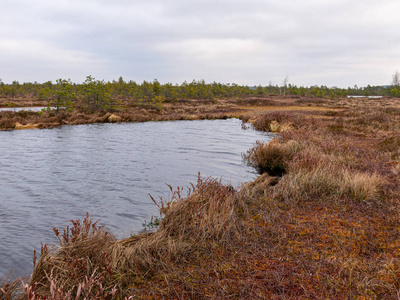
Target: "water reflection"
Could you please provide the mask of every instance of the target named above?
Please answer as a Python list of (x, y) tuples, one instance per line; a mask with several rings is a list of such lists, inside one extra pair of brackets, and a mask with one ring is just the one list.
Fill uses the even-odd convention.
[[(13, 112), (26, 111), (38, 112), (42, 110), (42, 109), (46, 109), (49, 107), (14, 107), (16, 108), (11, 107), (7, 107), (5, 108), (0, 108), (0, 112), (3, 111), (9, 111)], [(56, 109), (53, 107), (49, 108), (52, 109)]]

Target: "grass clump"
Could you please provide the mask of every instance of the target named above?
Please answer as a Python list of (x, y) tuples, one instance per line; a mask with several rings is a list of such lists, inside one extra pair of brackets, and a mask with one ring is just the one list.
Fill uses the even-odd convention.
[(271, 141), (264, 144), (258, 141), (257, 142), (256, 146), (250, 149), (244, 154), (242, 155), (249, 165), (257, 169), (260, 174), (265, 172), (273, 176), (280, 176), (287, 172), (288, 165), (289, 161), (294, 157), (295, 153), (299, 151), (302, 147), (300, 143), (296, 141), (292, 140), (285, 143), (276, 138)]
[(279, 184), (274, 189), (274, 197), (290, 203), (296, 202), (313, 201), (334, 201), (338, 202), (353, 201), (359, 202), (362, 201), (378, 201), (381, 197), (382, 186), (385, 182), (381, 177), (375, 174), (355, 173), (347, 171), (343, 169), (328, 168), (320, 166), (311, 170), (301, 170), (297, 172), (289, 174), (283, 177)]

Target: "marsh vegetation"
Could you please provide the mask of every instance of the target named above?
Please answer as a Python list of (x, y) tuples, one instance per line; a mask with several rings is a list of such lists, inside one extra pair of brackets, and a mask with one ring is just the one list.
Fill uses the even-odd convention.
[[(81, 222), (75, 221), (64, 230), (54, 230), (60, 242), (57, 246), (44, 245), (41, 253), (37, 255), (33, 276), (22, 285), (18, 282), (3, 283), (2, 298), (18, 297), (33, 299), (66, 299), (84, 295), (92, 299), (104, 299), (132, 297), (140, 299), (222, 299), (226, 298), (247, 299), (395, 299), (400, 294), (399, 225), (400, 166), (399, 162), (400, 100), (395, 98), (368, 99), (364, 98), (254, 97), (245, 99), (233, 99), (205, 105), (227, 114), (236, 114), (260, 130), (279, 132), (279, 137), (268, 144), (260, 143), (243, 155), (245, 159), (261, 173), (257, 179), (235, 190), (214, 179), (199, 179), (196, 185), (191, 186), (187, 197), (177, 190), (167, 202), (158, 203), (163, 217), (157, 232), (140, 234), (124, 240), (118, 240), (88, 217)], [(197, 112), (196, 117), (201, 116), (201, 106), (192, 105), (190, 113)]]

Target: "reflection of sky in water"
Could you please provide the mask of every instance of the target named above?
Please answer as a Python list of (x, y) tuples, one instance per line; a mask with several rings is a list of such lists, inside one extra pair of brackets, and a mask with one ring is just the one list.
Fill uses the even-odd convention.
[(87, 211), (119, 237), (143, 230), (142, 223), (158, 213), (158, 209), (152, 202), (148, 193), (156, 198), (160, 196), (168, 198), (169, 190), (165, 183), (174, 186), (189, 186), (189, 182), (196, 183), (197, 175), (200, 170), (201, 176), (223, 177), (223, 181), (238, 186), (240, 182), (252, 180), (256, 177), (254, 170), (246, 166), (242, 161), (241, 154), (251, 147), (258, 140), (268, 140), (271, 136), (251, 130), (241, 130), (241, 120), (223, 120), (159, 122), (80, 125), (60, 127), (52, 129), (0, 132), (0, 258), (0, 272), (12, 268), (19, 270), (30, 270), (33, 250), (40, 248), (40, 242), (51, 242), (53, 235), (51, 228), (55, 227), (62, 228), (72, 219), (83, 219)]
[(19, 107), (13, 108), (8, 107), (6, 108), (0, 108), (0, 112), (3, 111), (7, 111), (18, 112), (23, 110), (27, 111), (31, 111), (35, 112), (40, 111), (43, 109), (47, 109), (47, 107)]

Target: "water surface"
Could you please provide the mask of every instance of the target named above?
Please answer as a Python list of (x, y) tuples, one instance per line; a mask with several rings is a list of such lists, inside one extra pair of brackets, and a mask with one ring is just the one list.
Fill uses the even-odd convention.
[[(9, 111), (13, 112), (26, 111), (38, 112), (44, 110), (42, 109), (46, 109), (49, 107), (14, 107), (16, 108), (10, 107), (2, 107), (1, 109), (0, 107), (0, 112), (3, 111)], [(55, 109), (55, 107), (51, 107), (50, 109)]]
[(223, 180), (237, 186), (256, 177), (254, 170), (244, 164), (240, 155), (259, 140), (269, 140), (270, 136), (251, 130), (241, 130), (241, 121), (236, 119), (222, 120), (132, 123), (65, 126), (52, 129), (36, 130), (8, 131), (0, 132), (0, 274), (15, 268), (17, 275), (24, 275), (32, 271), (32, 258), (34, 249), (40, 249), (40, 242), (54, 242), (53, 226), (61, 229), (72, 219), (83, 219), (87, 211), (91, 213), (94, 219), (101, 219), (100, 223), (105, 225), (119, 238), (138, 232), (143, 229), (143, 222), (158, 214), (158, 210), (147, 194), (168, 198), (169, 190), (165, 183), (175, 186), (189, 186), (189, 182), (196, 182), (198, 171), (202, 177), (208, 176), (219, 177), (223, 176)]

